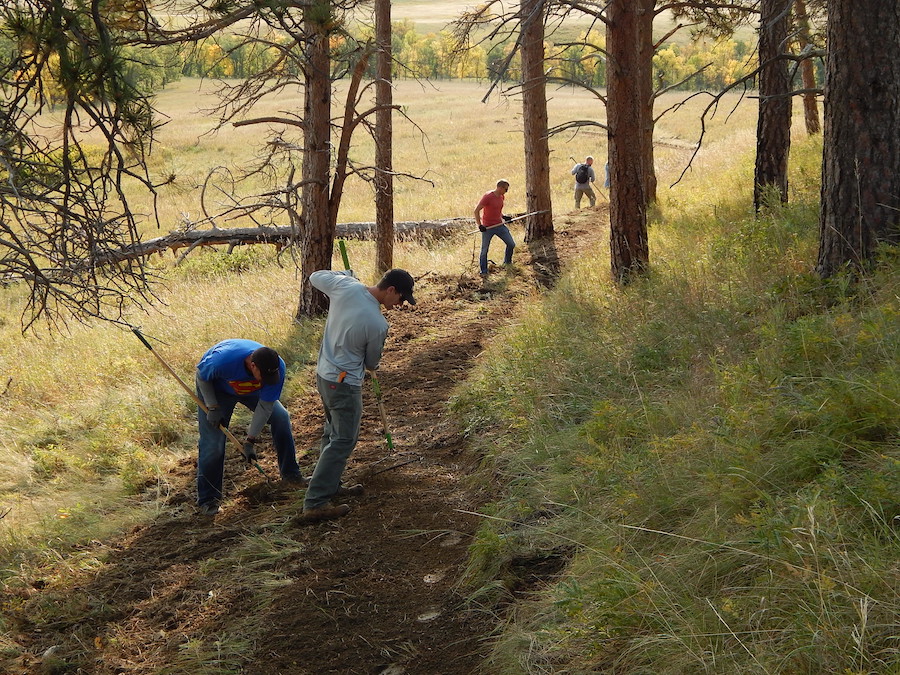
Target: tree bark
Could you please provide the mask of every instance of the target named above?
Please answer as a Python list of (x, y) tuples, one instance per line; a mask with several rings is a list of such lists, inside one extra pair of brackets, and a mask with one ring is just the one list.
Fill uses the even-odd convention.
[(640, 65), (639, 50), (640, 40), (639, 9), (632, 0), (611, 0), (607, 6), (608, 94), (607, 112), (609, 129), (610, 197), (610, 242), (612, 275), (619, 282), (625, 282), (636, 273), (641, 273), (647, 269), (649, 262), (646, 207), (644, 153), (642, 149), (644, 107), (641, 100), (642, 87), (636, 84), (643, 73)]
[(376, 153), (375, 159), (376, 171), (374, 182), (377, 232), (375, 271), (381, 274), (393, 267), (394, 223), (393, 198), (392, 137), (392, 87), (391, 10), (390, 0), (375, 0), (375, 16), (377, 55), (376, 76), (376, 102), (377, 106), (375, 131)]
[[(802, 95), (806, 130), (808, 135), (815, 135), (821, 133), (821, 127), (817, 100), (816, 95), (812, 90), (816, 89), (816, 83), (814, 63), (811, 57), (803, 60), (800, 65), (803, 87), (807, 92)], [(807, 13), (805, 0), (794, 0), (794, 13), (796, 18), (798, 42), (801, 54), (811, 45), (809, 18)]]
[[(303, 189), (302, 197), (304, 230), (301, 251), (301, 268), (300, 297), (296, 315), (298, 319), (323, 313), (327, 308), (327, 297), (314, 289), (308, 280), (310, 274), (321, 269), (330, 269), (333, 251), (334, 235), (329, 205), (331, 90), (329, 44), (329, 35), (322, 18), (315, 20), (308, 17), (314, 13), (308, 13), (305, 23), (307, 30), (307, 51), (305, 80), (304, 111)], [(321, 7), (330, 8), (326, 1)], [(331, 12), (325, 11), (324, 16), (328, 16)]]
[(546, 102), (546, 78), (544, 72), (544, 0), (523, 0), (521, 7), (521, 46), (523, 81), (523, 108), (526, 192), (526, 212), (535, 214), (526, 219), (526, 242), (550, 238), (554, 236), (550, 183), (547, 100)]
[(824, 107), (824, 138), (820, 239), (817, 272), (825, 277), (835, 274), (846, 263), (860, 265), (871, 259), (879, 242), (900, 244), (900, 81), (900, 0), (832, 0), (828, 6), (826, 73)]
[(641, 129), (641, 144), (645, 199), (647, 204), (655, 203), (657, 198), (657, 177), (655, 171), (654, 138), (654, 105), (655, 101), (653, 75), (653, 58), (655, 54), (653, 31), (656, 0), (637, 0), (639, 10), (637, 15), (639, 40), (638, 55), (639, 75), (638, 82), (642, 116)]
[(764, 206), (767, 192), (773, 187), (777, 190), (781, 203), (787, 203), (787, 170), (790, 145), (791, 101), (789, 94), (791, 89), (787, 61), (781, 58), (787, 42), (789, 0), (762, 0), (760, 7), (759, 50), (760, 67), (759, 78), (759, 111), (757, 131), (757, 147), (754, 186), (754, 206), (757, 212)]

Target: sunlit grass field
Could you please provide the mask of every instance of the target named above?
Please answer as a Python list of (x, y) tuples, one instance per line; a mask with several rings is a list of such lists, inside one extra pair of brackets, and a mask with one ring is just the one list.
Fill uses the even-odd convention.
[[(900, 536), (900, 372), (896, 358), (900, 345), (897, 250), (886, 249), (875, 272), (855, 282), (849, 275), (823, 281), (811, 273), (817, 250), (819, 139), (809, 139), (792, 146), (789, 205), (752, 214), (752, 153), (709, 155), (706, 168), (664, 199), (650, 232), (652, 275), (640, 283), (621, 288), (609, 282), (602, 254), (581, 259), (541, 303), (532, 304), (486, 355), (454, 401), (485, 455), (483, 478), (502, 496), (489, 506), (469, 564), (475, 604), (490, 607), (516, 603), (495, 646), (491, 672), (511, 675), (554, 672), (677, 673), (897, 673), (900, 663), (896, 629), (900, 623)], [(556, 564), (563, 568), (522, 593), (531, 570)]]
[[(417, 31), (422, 34), (432, 33), (444, 30), (452, 30), (451, 23), (465, 11), (471, 11), (481, 3), (468, 0), (395, 0), (391, 5), (392, 21), (408, 20), (414, 23)], [(549, 34), (547, 39), (557, 42), (576, 38), (591, 26), (591, 18), (586, 16), (582, 18), (571, 14), (566, 18), (565, 25)], [(655, 35), (657, 39), (669, 34), (676, 24), (667, 11), (655, 20)], [(751, 26), (741, 26), (736, 33), (736, 38), (750, 42), (755, 39), (755, 29)], [(690, 30), (682, 30), (667, 39), (674, 42), (685, 42), (691, 39)], [(370, 13), (367, 6), (356, 16), (360, 22), (371, 23)], [(494, 9), (499, 12), (499, 8)]]
[[(394, 117), (394, 169), (415, 178), (398, 177), (395, 181), (395, 219), (400, 221), (470, 216), (480, 196), (503, 176), (513, 184), (507, 198), (507, 212), (525, 212), (521, 106), (518, 98), (494, 92), (483, 102), (490, 86), (485, 82), (419, 82), (404, 80), (396, 82), (394, 101), (408, 118)], [(278, 126), (227, 127), (212, 133), (215, 117), (208, 112), (215, 104), (215, 82), (186, 79), (167, 88), (157, 96), (156, 107), (172, 119), (161, 131), (153, 166), (157, 176), (176, 175), (175, 183), (161, 192), (159, 217), (164, 231), (201, 218), (198, 202), (204, 179), (219, 166), (234, 175), (256, 163), (263, 152), (262, 143)], [(573, 158), (579, 161), (593, 154), (601, 168), (606, 158), (606, 132), (599, 127), (589, 127), (577, 133), (560, 134), (551, 138), (551, 176), (555, 211), (564, 213), (574, 207), (571, 196)], [(675, 147), (660, 146), (657, 159), (665, 185), (675, 179), (687, 160), (687, 147), (698, 140), (700, 127), (697, 117), (709, 99), (700, 96), (659, 121), (659, 140), (674, 142)], [(740, 98), (729, 96), (709, 122), (704, 154), (713, 154), (725, 137), (733, 147), (737, 130), (743, 148), (754, 142), (755, 102), (747, 98), (728, 116)], [(600, 102), (584, 92), (570, 88), (548, 88), (550, 126), (576, 119), (604, 123), (606, 114)], [(372, 184), (354, 175), (347, 180), (338, 222), (374, 221)], [(258, 117), (303, 109), (302, 91), (264, 101), (252, 115)], [(349, 159), (358, 165), (374, 164), (374, 146), (368, 135), (355, 135)], [(670, 94), (660, 100), (657, 109), (661, 112), (683, 98), (685, 94)], [(333, 115), (340, 114), (343, 90), (339, 88), (333, 102)], [(242, 195), (262, 187), (258, 182), (235, 188)], [(228, 205), (227, 199), (212, 197), (209, 208)], [(234, 187), (218, 178), (213, 182), (229, 193)], [(142, 210), (149, 211), (149, 201)]]

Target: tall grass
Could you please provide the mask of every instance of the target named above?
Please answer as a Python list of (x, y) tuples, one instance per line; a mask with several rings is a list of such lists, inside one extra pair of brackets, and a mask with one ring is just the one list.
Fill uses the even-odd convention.
[(746, 164), (715, 174), (720, 193), (695, 183), (692, 199), (664, 200), (651, 230), (652, 274), (644, 281), (621, 289), (607, 281), (605, 256), (586, 258), (490, 350), (476, 377), (463, 386), (454, 404), (474, 429), (497, 428), (485, 441), (486, 463), (503, 497), (489, 508), (470, 564), (470, 578), (482, 587), (476, 599), (498, 601), (522, 586), (524, 570), (553, 553), (569, 560), (562, 574), (546, 580), (518, 610), (497, 644), (494, 663), (502, 673), (574, 672), (889, 673), (900, 667), (897, 520), (900, 516), (900, 370), (900, 332), (896, 251), (886, 251), (878, 271), (858, 283), (843, 277), (824, 282), (809, 274), (815, 253), (817, 193), (803, 176), (813, 172), (820, 148), (812, 141), (793, 150), (791, 203), (753, 218), (748, 211), (751, 168)]

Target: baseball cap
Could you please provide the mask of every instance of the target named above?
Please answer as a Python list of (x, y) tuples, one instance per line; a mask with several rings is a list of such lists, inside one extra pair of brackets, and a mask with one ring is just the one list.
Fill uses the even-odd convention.
[(261, 347), (253, 351), (251, 356), (251, 360), (259, 368), (262, 378), (263, 384), (268, 385), (278, 384), (281, 378), (280, 369), (280, 358), (278, 354), (274, 349), (267, 347)]
[(379, 285), (380, 287), (385, 288), (393, 286), (401, 296), (402, 299), (411, 305), (416, 305), (416, 301), (413, 296), (414, 279), (407, 271), (400, 269), (392, 269), (385, 273)]

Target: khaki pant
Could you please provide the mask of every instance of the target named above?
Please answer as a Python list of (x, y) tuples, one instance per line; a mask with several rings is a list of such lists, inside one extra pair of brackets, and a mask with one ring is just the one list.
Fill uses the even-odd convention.
[(591, 187), (590, 183), (583, 185), (576, 183), (575, 190), (575, 204), (576, 208), (580, 208), (581, 200), (583, 195), (588, 195), (590, 206), (593, 207), (596, 201), (596, 197), (594, 192)]

